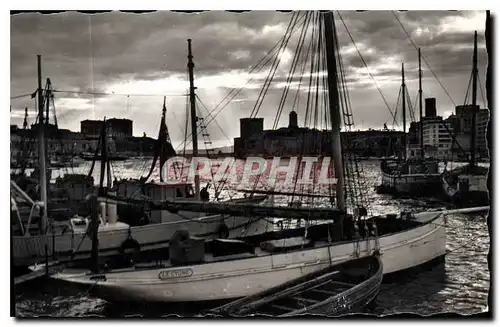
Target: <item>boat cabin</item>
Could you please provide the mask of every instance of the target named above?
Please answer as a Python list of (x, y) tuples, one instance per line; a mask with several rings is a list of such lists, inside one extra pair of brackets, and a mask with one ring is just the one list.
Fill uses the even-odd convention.
[(57, 188), (65, 189), (70, 200), (79, 201), (84, 201), (88, 195), (93, 193), (95, 189), (94, 182), (94, 177), (83, 174), (67, 174), (62, 177), (58, 177), (55, 182), (56, 189)]
[(190, 183), (164, 183), (152, 182), (143, 184), (138, 180), (123, 180), (115, 182), (115, 189), (118, 196), (137, 198), (140, 194), (154, 201), (173, 201), (176, 199), (195, 199), (195, 193), (193, 187)]

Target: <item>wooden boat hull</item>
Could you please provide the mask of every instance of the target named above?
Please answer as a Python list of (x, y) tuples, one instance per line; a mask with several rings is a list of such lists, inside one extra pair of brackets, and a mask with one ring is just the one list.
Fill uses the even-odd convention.
[(328, 244), (311, 248), (282, 253), (269, 253), (259, 256), (250, 254), (244, 258), (223, 258), (218, 261), (168, 268), (129, 269), (117, 270), (94, 277), (86, 271), (64, 271), (54, 275), (53, 278), (88, 288), (92, 286), (91, 291), (97, 296), (110, 301), (195, 302), (217, 300), (228, 300), (248, 296), (325, 268), (332, 264), (342, 263), (357, 257), (371, 256), (375, 249), (379, 248), (385, 274), (405, 270), (425, 263), (444, 255), (446, 250), (445, 216), (440, 213), (420, 213), (416, 219), (422, 224), (413, 228), (379, 237), (378, 241), (372, 237), (358, 241), (347, 241)]
[[(383, 264), (377, 255), (347, 261), (339, 265), (335, 265), (280, 285), (248, 297), (243, 298), (209, 311), (209, 313), (221, 316), (247, 316), (252, 314), (261, 315), (268, 315), (282, 317), (287, 317), (308, 314), (313, 314), (331, 316), (336, 316), (352, 312), (359, 312), (375, 298), (378, 293), (382, 281), (383, 271)], [(343, 278), (342, 274), (348, 274), (350, 269), (360, 269), (359, 266), (367, 276), (361, 281), (354, 281), (354, 284), (346, 289), (345, 282), (352, 283), (350, 279)], [(290, 299), (292, 303), (298, 300), (309, 305), (299, 308), (295, 306), (289, 310), (279, 306), (279, 302), (290, 302)], [(286, 312), (277, 314), (266, 313), (265, 307), (273, 312), (277, 309)], [(319, 294), (322, 300), (315, 300)], [(340, 286), (335, 286), (340, 280)], [(333, 284), (333, 288), (327, 289)], [(358, 275), (356, 280), (360, 279)]]

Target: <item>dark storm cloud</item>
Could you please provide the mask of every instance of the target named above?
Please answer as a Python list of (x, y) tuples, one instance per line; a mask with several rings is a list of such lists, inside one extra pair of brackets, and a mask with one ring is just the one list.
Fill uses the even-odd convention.
[[(24, 14), (11, 17), (11, 96), (36, 90), (36, 54), (43, 55), (43, 75), (52, 79), (54, 89), (84, 92), (110, 92), (109, 87), (135, 82), (153, 82), (171, 78), (186, 82), (187, 38), (193, 39), (193, 47), (196, 79), (246, 72), (264, 56), (283, 35), (291, 14), (287, 13), (261, 11), (239, 14), (224, 12), (209, 12), (194, 14), (163, 12), (136, 14), (115, 12), (93, 15), (70, 12), (52, 15)], [(471, 16), (470, 12), (438, 11), (396, 13), (437, 75), (447, 82), (452, 94), (461, 94), (466, 86), (470, 72), (472, 51), (472, 29), (445, 29), (443, 23)], [(341, 12), (343, 19), (377, 81), (395, 82), (386, 85), (384, 92), (394, 94), (389, 100), (395, 101), (400, 75), (400, 62), (405, 61), (408, 81), (417, 78), (417, 53), (391, 11), (380, 12)], [(364, 118), (366, 126), (370, 119), (375, 127), (388, 119), (381, 116), (384, 105), (358, 55), (342, 22), (337, 19), (337, 26), (346, 76), (357, 109)], [(87, 114), (97, 102), (102, 114), (123, 112), (129, 105), (126, 98), (72, 93), (57, 93), (57, 99), (62, 101), (61, 110), (70, 110), (72, 129), (80, 118), (90, 118), (77, 115), (83, 112)], [(249, 89), (245, 89), (235, 98), (243, 101), (234, 101), (220, 123), (237, 134), (238, 130), (234, 121), (251, 112), (266, 75), (255, 78)], [(134, 117), (135, 124), (150, 135), (157, 134), (149, 120), (156, 120), (161, 106), (161, 99), (130, 99), (132, 112), (124, 112)], [(216, 93), (199, 89), (199, 97), (207, 100), (207, 107), (214, 107), (227, 93), (228, 87), (222, 84)], [(268, 110), (278, 105), (283, 86), (273, 85), (270, 92)], [(480, 53), (479, 66), (483, 72), (486, 64), (483, 29), (479, 30)], [(181, 120), (186, 100), (172, 100), (171, 108)], [(284, 84), (288, 73), (289, 63), (277, 73), (275, 82)], [(12, 100), (13, 107), (22, 110), (30, 99)], [(293, 39), (288, 46), (288, 51), (293, 53), (296, 43)], [(132, 93), (150, 93), (147, 89), (132, 89)], [(431, 74), (424, 65), (424, 76), (429, 79)], [(378, 112), (371, 107), (375, 104), (381, 108)], [(296, 76), (292, 82), (299, 82)]]
[(193, 38), (193, 51), (198, 54), (195, 58), (198, 73), (246, 67), (252, 64), (256, 58), (234, 58), (230, 53), (250, 46), (255, 53), (263, 52), (272, 46), (274, 40), (256, 35), (267, 24), (274, 24), (285, 21), (288, 14), (269, 12), (240, 14), (230, 14), (223, 12), (211, 12), (199, 14), (191, 14), (164, 12), (138, 15), (113, 12), (91, 16), (76, 13), (60, 14), (40, 17), (33, 14), (11, 17), (12, 41), (11, 49), (13, 76), (17, 76), (17, 68), (30, 62), (34, 53), (44, 52), (44, 60), (57, 62), (63, 64), (65, 69), (71, 69), (71, 65), (81, 68), (91, 69), (91, 55), (94, 55), (94, 78), (117, 79), (122, 75), (137, 74), (140, 79), (150, 74), (154, 77), (186, 71), (187, 39)]

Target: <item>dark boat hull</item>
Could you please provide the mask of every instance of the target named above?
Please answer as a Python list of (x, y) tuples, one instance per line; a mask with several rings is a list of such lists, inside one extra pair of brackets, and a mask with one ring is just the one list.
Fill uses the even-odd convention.
[[(386, 160), (381, 162), (381, 167), (382, 177), (381, 184), (376, 189), (377, 193), (382, 194), (402, 195), (423, 196), (431, 196), (440, 194), (441, 190), (441, 174), (438, 173), (436, 163), (432, 162), (433, 169), (424, 173), (410, 173), (407, 171), (400, 173), (397, 168), (401, 163), (397, 161), (391, 162)], [(394, 167), (390, 167), (391, 163)], [(413, 163), (414, 167), (417, 164)]]
[[(445, 198), (457, 206), (462, 207), (469, 207), (489, 205), (489, 195), (486, 186), (486, 180), (487, 178), (486, 173), (474, 175), (475, 174), (462, 174), (460, 170), (448, 171), (441, 176), (442, 188)], [(463, 187), (460, 186), (459, 177), (466, 181)], [(470, 185), (471, 180), (475, 181), (477, 185)]]

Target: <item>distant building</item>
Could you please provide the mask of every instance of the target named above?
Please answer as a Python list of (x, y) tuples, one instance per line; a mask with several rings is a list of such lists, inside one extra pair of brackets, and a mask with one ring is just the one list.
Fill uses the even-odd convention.
[(102, 121), (100, 120), (84, 120), (80, 122), (80, 133), (87, 137), (95, 138), (99, 137), (102, 126)]
[(432, 117), (423, 117), (422, 126), (423, 124), (423, 141), (425, 153), (431, 156), (444, 159), (450, 157), (452, 153), (452, 149), (451, 148), (452, 144), (451, 125), (449, 121), (445, 121), (442, 117), (438, 116)]
[(119, 139), (123, 138), (132, 137), (133, 133), (133, 124), (132, 120), (126, 119), (121, 119), (113, 118), (107, 120), (108, 133), (113, 137)]
[(449, 158), (452, 154), (452, 145), (453, 125), (451, 120), (443, 120), (442, 116), (437, 116), (436, 99), (434, 98), (425, 98), (425, 115), (422, 119), (421, 125), (423, 130), (422, 135), (425, 155), (426, 155), (436, 158), (444, 159)]
[(436, 99), (437, 98), (426, 98), (425, 101), (425, 117), (435, 117), (437, 116)]
[[(246, 118), (240, 119), (240, 137), (234, 139), (234, 152), (236, 157), (260, 156), (269, 157), (277, 156), (282, 157), (304, 155), (329, 155), (332, 151), (330, 131), (306, 128), (298, 126), (297, 112), (291, 111), (289, 115), (289, 126), (273, 130), (263, 130), (264, 118)], [(403, 132), (384, 130), (370, 130), (367, 131), (341, 132), (341, 138), (345, 148), (350, 152), (362, 156), (390, 156), (396, 154), (402, 147)]]
[[(132, 137), (133, 133), (133, 124), (132, 120), (126, 119), (122, 119), (113, 118), (106, 120), (107, 130), (107, 134), (112, 137), (118, 139)], [(102, 125), (102, 120), (85, 120), (80, 122), (81, 126), (80, 131), (84, 136), (94, 138), (99, 136), (101, 131)]]
[(407, 142), (409, 146), (414, 145), (419, 145), (420, 143), (420, 123), (418, 122), (411, 122), (410, 125), (408, 132), (407, 138)]
[[(464, 105), (456, 106), (455, 113), (444, 119), (437, 115), (436, 102), (436, 98), (427, 98), (425, 101), (425, 115), (422, 120), (423, 132), (423, 141), (425, 154), (431, 156), (445, 159), (458, 156), (463, 158), (465, 153), (470, 153), (470, 140), (472, 120), (472, 114), (476, 109), (476, 151), (482, 156), (487, 156), (486, 137), (486, 129), (489, 118), (489, 111), (485, 109), (479, 110), (479, 106)], [(408, 136), (408, 145), (415, 150), (420, 143), (420, 122), (411, 122)]]
[(476, 112), (476, 124), (475, 128), (476, 132), (476, 150), (480, 156), (488, 156), (486, 140), (486, 131), (489, 118), (489, 110), (485, 109), (481, 109), (478, 105), (474, 106), (470, 105), (462, 105), (456, 106), (457, 128), (455, 131), (457, 136), (462, 140), (469, 143), (466, 147), (466, 151), (470, 151), (470, 143), (472, 120), (473, 113)]
[[(81, 122), (81, 128), (82, 132), (75, 132), (65, 129), (60, 129), (56, 126), (51, 124), (46, 125), (45, 134), (47, 153), (49, 157), (54, 158), (61, 155), (78, 155), (84, 152), (94, 152), (97, 147), (102, 126), (102, 121), (96, 120), (85, 120)], [(108, 148), (111, 153), (122, 154), (133, 156), (153, 155), (156, 140), (145, 136), (141, 137), (132, 137), (132, 121), (125, 119), (110, 119), (108, 127)], [(18, 161), (23, 158), (17, 158), (20, 156), (32, 156), (37, 157), (39, 149), (38, 144), (38, 124), (32, 124), (31, 128), (21, 129), (11, 126), (11, 157)]]
[(487, 145), (486, 134), (488, 122), (490, 118), (489, 115), (489, 110), (485, 109), (480, 109), (476, 116), (476, 146), (478, 150), (480, 156), (484, 157), (488, 157), (488, 150)]

